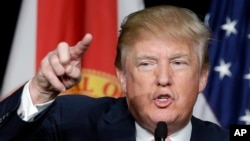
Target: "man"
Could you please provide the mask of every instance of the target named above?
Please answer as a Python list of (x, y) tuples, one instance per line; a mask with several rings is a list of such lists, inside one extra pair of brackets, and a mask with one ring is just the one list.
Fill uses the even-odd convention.
[(209, 28), (202, 23), (194, 13), (187, 9), (170, 6), (158, 6), (139, 11), (129, 15), (122, 24), (117, 47), (117, 53), (115, 64), (118, 78), (125, 96), (117, 99), (109, 97), (97, 98), (93, 98), (81, 95), (75, 95), (57, 96), (62, 92), (70, 88), (78, 83), (81, 77), (81, 57), (91, 42), (92, 38), (91, 34), (86, 34), (84, 38), (74, 46), (70, 47), (64, 42), (58, 44), (57, 49), (47, 54), (42, 61), (38, 72), (36, 76), (0, 104), (0, 137), (3, 141), (10, 140), (26, 140), (47, 141), (51, 140), (78, 141), (150, 141), (154, 140), (154, 132), (159, 121), (167, 122), (168, 132), (168, 139), (175, 141), (228, 141), (228, 132), (217, 125), (213, 123), (202, 121), (192, 116), (193, 108), (199, 93), (203, 91), (206, 85), (209, 68), (207, 49), (210, 38), (210, 33)]

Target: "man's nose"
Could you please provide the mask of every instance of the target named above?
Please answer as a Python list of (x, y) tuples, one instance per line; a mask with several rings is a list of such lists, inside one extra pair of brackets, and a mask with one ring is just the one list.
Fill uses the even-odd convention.
[(169, 65), (163, 65), (159, 66), (157, 73), (157, 85), (162, 86), (168, 86), (172, 84), (172, 73), (171, 69)]

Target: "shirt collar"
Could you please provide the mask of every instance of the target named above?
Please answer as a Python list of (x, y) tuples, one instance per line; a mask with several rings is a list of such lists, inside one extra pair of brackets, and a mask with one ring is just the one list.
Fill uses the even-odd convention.
[[(173, 141), (179, 141), (188, 140), (186, 139), (190, 140), (191, 139), (191, 135), (192, 127), (191, 121), (189, 121), (187, 125), (185, 127), (178, 131), (174, 133), (169, 136), (168, 137)], [(152, 141), (153, 138), (154, 140), (154, 135), (140, 126), (137, 122), (135, 122), (136, 128), (136, 141)]]

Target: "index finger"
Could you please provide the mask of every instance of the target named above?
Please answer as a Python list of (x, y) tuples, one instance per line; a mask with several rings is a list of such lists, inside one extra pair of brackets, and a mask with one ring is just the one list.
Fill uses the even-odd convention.
[(83, 54), (87, 49), (91, 43), (93, 37), (92, 36), (90, 33), (89, 33), (85, 34), (85, 35), (82, 40), (78, 42), (75, 46), (70, 49), (71, 50), (71, 54), (73, 58), (81, 58)]

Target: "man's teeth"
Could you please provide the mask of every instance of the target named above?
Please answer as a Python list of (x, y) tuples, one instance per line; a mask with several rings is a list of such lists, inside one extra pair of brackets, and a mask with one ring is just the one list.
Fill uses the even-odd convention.
[(168, 99), (170, 97), (168, 96), (159, 96), (158, 99), (163, 101)]

